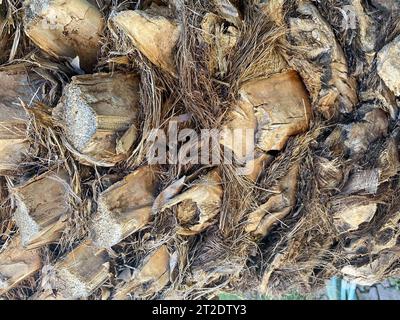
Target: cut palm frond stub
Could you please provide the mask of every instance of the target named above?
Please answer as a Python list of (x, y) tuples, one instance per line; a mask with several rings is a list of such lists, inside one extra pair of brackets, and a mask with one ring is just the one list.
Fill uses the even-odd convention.
[(155, 8), (151, 8), (145, 11), (138, 10), (132, 11), (124, 11), (117, 14), (111, 20), (113, 24), (129, 37), (135, 47), (154, 64), (172, 75), (176, 75), (176, 69), (174, 59), (174, 50), (180, 34), (180, 27), (174, 20), (168, 17), (168, 10), (164, 7), (155, 6)]
[(97, 57), (101, 42), (101, 37), (105, 24), (104, 18), (98, 8), (85, 0), (26, 0), (24, 3), (24, 11), (25, 33), (36, 45), (47, 53), (58, 58), (67, 58), (74, 59), (78, 56), (81, 68), (87, 71), (91, 71), (97, 62)]
[(28, 115), (24, 107), (29, 107), (33, 101), (39, 101), (42, 95), (42, 91), (43, 81), (32, 69), (28, 64), (17, 64), (0, 68), (0, 169), (0, 173), (10, 175), (22, 173), (24, 162), (28, 160), (29, 154), (33, 152), (30, 147), (27, 133), (29, 121)]
[[(65, 133), (67, 146), (78, 160), (86, 164), (111, 167), (128, 157), (127, 153), (135, 141), (137, 136), (138, 125), (137, 121), (139, 104), (139, 78), (134, 74), (124, 74), (120, 73), (108, 74), (102, 74), (85, 75), (73, 77), (72, 82), (65, 88), (59, 104), (53, 111), (53, 115)], [(121, 147), (121, 140), (127, 142)]]
[(54, 265), (51, 271), (53, 274), (51, 281), (52, 286), (63, 299), (75, 299), (86, 298), (104, 283), (110, 277), (109, 268), (109, 257), (107, 253), (104, 249), (99, 249), (92, 245), (91, 241), (86, 241), (82, 243)]
[(128, 236), (142, 228), (150, 222), (156, 187), (156, 178), (154, 170), (151, 166), (144, 166), (127, 175), (123, 180), (114, 184), (99, 195), (97, 212), (93, 217), (90, 230), (91, 229), (93, 241), (96, 246), (108, 248), (118, 243)]
[(17, 285), (22, 281), (33, 275), (39, 271), (42, 265), (41, 257), (38, 250), (27, 250), (22, 247), (21, 236), (17, 235), (10, 239), (8, 244), (4, 247), (0, 253), (0, 295), (2, 295)]
[(69, 183), (70, 179), (67, 172), (61, 170), (58, 172), (47, 172), (37, 177), (35, 177), (18, 186), (11, 189), (11, 193), (15, 201), (16, 208), (14, 214), (14, 218), (20, 230), (23, 246), (29, 249), (41, 247), (59, 240), (64, 229), (69, 215), (72, 213), (72, 199), (74, 195)]

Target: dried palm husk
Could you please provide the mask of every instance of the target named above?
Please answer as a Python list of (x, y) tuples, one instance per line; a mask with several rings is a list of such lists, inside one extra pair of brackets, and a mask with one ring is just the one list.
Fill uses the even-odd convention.
[(267, 202), (261, 205), (254, 211), (250, 213), (245, 230), (255, 236), (261, 238), (266, 236), (272, 228), (275, 225), (281, 221), (291, 212), (294, 207), (296, 199), (297, 185), (299, 170), (299, 166), (296, 164), (291, 168), (285, 177), (280, 180), (272, 191), (274, 194), (269, 198)]
[(42, 92), (40, 91), (42, 84), (40, 77), (35, 73), (31, 69), (28, 64), (17, 64), (0, 68), (0, 86), (2, 89), (0, 93), (0, 174), (17, 174), (21, 172), (23, 162), (28, 159), (28, 155), (32, 152), (28, 139), (27, 128), (28, 128), (29, 118), (24, 106), (28, 107), (32, 102), (40, 99)]
[(183, 177), (173, 182), (158, 194), (158, 195), (154, 201), (152, 208), (154, 214), (155, 214), (161, 210), (162, 208), (168, 201), (181, 192), (185, 185), (186, 177), (187, 176), (183, 176)]
[(129, 298), (129, 294), (134, 291), (134, 294), (140, 294), (143, 296), (151, 296), (163, 289), (170, 280), (170, 255), (166, 245), (162, 245), (147, 256), (143, 261), (140, 267), (135, 271), (130, 280), (117, 289), (113, 297), (114, 300), (124, 300)]
[(342, 199), (338, 200), (337, 202), (332, 204), (334, 212), (333, 218), (335, 227), (339, 233), (344, 233), (357, 230), (362, 224), (369, 223), (373, 218), (377, 210), (377, 203), (373, 201), (363, 200), (358, 197), (354, 198), (348, 197), (350, 198)]
[(388, 43), (385, 47), (381, 49), (378, 54), (377, 65), (377, 71), (379, 75), (385, 83), (388, 88), (397, 96), (400, 96), (400, 85), (399, 81), (400, 77), (400, 69), (397, 62), (397, 59), (400, 54), (400, 36), (397, 36), (392, 42)]
[(272, 75), (268, 78), (251, 80), (243, 84), (240, 91), (241, 99), (248, 101), (253, 105), (258, 125), (256, 137), (257, 141), (257, 147), (266, 152), (282, 150), (290, 136), (296, 135), (307, 130), (311, 119), (311, 107), (306, 90), (296, 71), (291, 70)]
[(232, 1), (228, 0), (212, 0), (213, 5), (216, 7), (218, 13), (221, 17), (237, 27), (240, 27), (242, 22), (242, 16), (236, 5)]
[(203, 39), (210, 47), (210, 56), (208, 69), (210, 70), (212, 74), (223, 77), (227, 73), (228, 67), (228, 63), (227, 58), (236, 46), (239, 34), (239, 30), (234, 26), (230, 26), (226, 27), (223, 19), (215, 14), (211, 13), (207, 13), (202, 20)]
[(111, 18), (111, 23), (129, 37), (135, 47), (154, 64), (174, 76), (177, 72), (174, 57), (174, 50), (180, 35), (180, 28), (179, 24), (169, 17), (165, 9), (161, 7), (155, 6), (155, 8), (151, 8), (144, 11), (139, 10), (131, 11), (121, 11)]
[(284, 5), (286, 0), (270, 0), (268, 1), (261, 1), (258, 5), (261, 9), (268, 17), (268, 18), (272, 20), (276, 25), (281, 26), (285, 24), (285, 14)]
[(121, 181), (114, 184), (110, 187), (100, 194), (98, 201), (98, 209), (92, 220), (90, 229), (92, 233), (93, 242), (96, 246), (108, 248), (118, 243), (128, 236), (144, 227), (150, 222), (152, 213), (152, 208), (155, 197), (156, 185), (157, 180), (155, 175), (154, 168), (150, 166), (145, 166), (136, 170), (127, 176)]
[(25, 16), (24, 17), (24, 26), (26, 35), (40, 48), (49, 54), (56, 57), (63, 58), (67, 57), (72, 59), (79, 58), (79, 67), (87, 71), (91, 71), (97, 61), (97, 55), (101, 45), (101, 35), (105, 25), (104, 18), (98, 8), (86, 0), (72, 0), (68, 1), (60, 0), (26, 0), (24, 3)]
[(380, 184), (387, 181), (398, 173), (400, 169), (400, 157), (398, 145), (398, 133), (395, 132), (395, 134), (387, 140), (385, 148), (379, 156), (380, 179)]
[(353, 123), (342, 125), (338, 125), (325, 141), (326, 146), (330, 148), (334, 154), (338, 156), (345, 155), (350, 155), (354, 160), (357, 156), (366, 152), (371, 144), (378, 139), (386, 135), (388, 130), (388, 118), (386, 114), (383, 110), (366, 105), (358, 110), (361, 120)]
[[(178, 78), (172, 80), (170, 71), (162, 72), (153, 63), (149, 63), (141, 50), (132, 52), (133, 46), (118, 47), (124, 40), (120, 31), (113, 40), (105, 33), (99, 64), (102, 71), (138, 70), (144, 83), (141, 94), (143, 133), (131, 125), (118, 137), (111, 153), (124, 154), (131, 148), (137, 135), (145, 137), (150, 129), (163, 126), (173, 114), (191, 112), (193, 128), (256, 128), (254, 171), (242, 179), (238, 176), (234, 166), (223, 164), (218, 167), (222, 194), (218, 212), (209, 226), (190, 233), (193, 237), (181, 236), (180, 230), (197, 226), (200, 213), (197, 206), (208, 201), (196, 194), (196, 201), (183, 201), (152, 217), (151, 234), (143, 229), (113, 246), (115, 271), (125, 270), (117, 276), (125, 290), (122, 296), (143, 299), (163, 297), (196, 298), (212, 298), (222, 289), (254, 292), (263, 272), (262, 293), (268, 288), (273, 291), (310, 290), (334, 274), (345, 274), (351, 279), (371, 281), (398, 274), (398, 162), (397, 111), (395, 95), (386, 81), (377, 74), (380, 62), (374, 54), (395, 39), (400, 28), (396, 14), (387, 12), (400, 6), (394, 1), (325, 0), (312, 2), (320, 14), (296, 9), (312, 1), (289, 1), (279, 0), (240, 2), (240, 7), (231, 7), (240, 1), (187, 1), (169, 1), (174, 13), (165, 8), (152, 11), (154, 16), (177, 17), (181, 31), (169, 61)], [(51, 127), (55, 124), (46, 117), (50, 107), (31, 109), (36, 118), (30, 125), (35, 128), (45, 123), (39, 134), (33, 133), (34, 143), (44, 147), (29, 165), (29, 174), (53, 161), (66, 163), (74, 182), (73, 186), (85, 199), (79, 210), (72, 215), (77, 228), (67, 228), (58, 244), (42, 250), (53, 260), (59, 261), (58, 255), (65, 253), (65, 242), (72, 232), (73, 243), (86, 235), (90, 212), (95, 211), (99, 192), (115, 183), (114, 175), (121, 179), (129, 169), (144, 166), (145, 141), (140, 141), (130, 156), (131, 167), (122, 162), (112, 168), (87, 167), (72, 160), (62, 141), (66, 133)], [(306, 126), (288, 139), (286, 134), (277, 138), (279, 148), (267, 151), (259, 149), (265, 120), (259, 108), (265, 109), (265, 102), (260, 106), (242, 98), (240, 90), (248, 83), (284, 74), (290, 69), (296, 70), (302, 77), (312, 99), (315, 114), (305, 119), (306, 111), (300, 116)], [(266, 238), (256, 239), (245, 232), (246, 216), (271, 199), (296, 163), (300, 166), (299, 173), (292, 182), (297, 190), (289, 213), (266, 232)], [(12, 0), (2, 4), (11, 13), (17, 13), (13, 19), (7, 18), (10, 39), (0, 60), (16, 57), (32, 61), (42, 75), (50, 65), (52, 72), (62, 73), (62, 84), (71, 74), (58, 64), (51, 63), (43, 52), (35, 50), (36, 46), (20, 35), (19, 0)], [(202, 179), (194, 180), (208, 169), (202, 165), (188, 166), (162, 166), (162, 187), (167, 186), (154, 203), (152, 209), (155, 214), (174, 200), (202, 183)], [(135, 266), (143, 267), (142, 257), (151, 255), (156, 247), (147, 245), (152, 238), (168, 240), (168, 247), (177, 246), (178, 256), (173, 255), (152, 267), (161, 267), (146, 281), (130, 279), (130, 270)], [(0, 238), (2, 246), (15, 230), (8, 218), (11, 214), (5, 194), (6, 205), (0, 209), (0, 222), (5, 232)], [(35, 290), (36, 276), (4, 295), (25, 298)], [(88, 297), (92, 299), (108, 299), (120, 286), (114, 279)], [(218, 41), (206, 42), (201, 21), (217, 15), (214, 35), (218, 35)], [(342, 10), (349, 4), (356, 13), (356, 29), (343, 30), (339, 23), (349, 17)], [(96, 1), (106, 17), (111, 10), (134, 8), (127, 2), (115, 7), (108, 1)], [(220, 62), (217, 67), (209, 65), (213, 48), (225, 45), (229, 48), (219, 56)], [(62, 297), (60, 289), (56, 297), (48, 288), (40, 288), (31, 298), (58, 299)], [(233, 150), (238, 159), (248, 158), (227, 136), (222, 142)], [(279, 101), (290, 95), (282, 80), (282, 90), (277, 90)], [(302, 30), (285, 29), (294, 19), (299, 19)], [(147, 9), (150, 2), (161, 4), (167, 1), (140, 1), (136, 8)], [(5, 177), (10, 186), (22, 177)], [(178, 260), (180, 269), (171, 278), (171, 271)], [(358, 80), (358, 89), (354, 90), (350, 73)], [(353, 102), (352, 92), (359, 94), (360, 105)], [(65, 145), (76, 154), (80, 153), (66, 141)], [(263, 2), (262, 8), (266, 16), (253, 3)], [(361, 110), (347, 112), (357, 105)], [(321, 119), (319, 111), (329, 119)], [(165, 99), (174, 100), (164, 105)], [(109, 25), (121, 29), (113, 22)]]
[(91, 241), (85, 241), (69, 253), (52, 267), (52, 275), (51, 284), (54, 290), (64, 298), (67, 299), (79, 299), (86, 298), (104, 283), (110, 276), (109, 267), (109, 257), (106, 250), (100, 249), (92, 245)]
[(366, 55), (366, 57), (370, 62), (373, 59), (377, 42), (377, 35), (378, 31), (375, 22), (372, 18), (367, 12), (361, 0), (351, 0), (349, 4), (347, 4), (347, 10), (352, 10), (352, 15), (353, 15), (350, 19), (356, 18), (358, 23), (358, 40), (360, 45), (360, 49), (364, 51)]
[(267, 78), (255, 79), (244, 83), (239, 91), (240, 96), (237, 102), (227, 115), (225, 124), (222, 131), (220, 142), (224, 147), (230, 149), (239, 161), (247, 163), (247, 167), (252, 168), (247, 176), (252, 180), (256, 180), (261, 172), (264, 162), (268, 160), (267, 152), (282, 150), (290, 137), (304, 132), (308, 129), (311, 118), (311, 106), (306, 91), (302, 82), (295, 71), (290, 70), (275, 74)]
[(0, 296), (16, 286), (22, 281), (33, 275), (40, 270), (42, 263), (40, 255), (38, 250), (27, 250), (22, 247), (21, 239), (19, 235), (15, 235), (1, 250), (0, 255)]
[(398, 244), (397, 240), (400, 234), (400, 223), (399, 225), (400, 217), (400, 212), (397, 212), (392, 216), (384, 223), (382, 227), (378, 229), (372, 240), (372, 247), (369, 251), (373, 254), (378, 254), (384, 251), (384, 250), (395, 249)]
[(202, 177), (197, 181), (187, 190), (171, 199), (163, 206), (161, 211), (166, 209), (175, 207), (178, 221), (180, 225), (176, 233), (187, 236), (197, 234), (203, 231), (208, 227), (216, 222), (216, 218), (220, 211), (223, 191), (221, 183), (221, 176), (216, 168), (209, 173)]
[(72, 78), (72, 82), (65, 88), (60, 102), (53, 111), (53, 116), (65, 132), (67, 146), (79, 160), (85, 164), (103, 166), (113, 166), (118, 162), (127, 159), (129, 151), (136, 139), (138, 127), (139, 89), (139, 78), (134, 74), (112, 73), (114, 74), (99, 73), (99, 74), (76, 76)]
[(389, 217), (385, 223), (372, 235), (369, 233), (363, 233), (360, 235), (355, 234), (355, 236), (351, 237), (349, 235), (349, 244), (345, 248), (346, 254), (352, 257), (357, 257), (373, 255), (377, 255), (384, 251), (387, 251), (396, 248), (397, 239), (400, 234), (400, 228), (399, 224), (400, 218), (400, 212), (397, 212), (390, 217)]
[(233, 108), (232, 108), (227, 116), (227, 120), (220, 135), (220, 142), (225, 148), (229, 148), (234, 153), (235, 157), (241, 161), (248, 159), (254, 151), (257, 128), (258, 124), (253, 105), (247, 100), (241, 98)]
[(358, 101), (356, 90), (356, 82), (349, 74), (347, 63), (342, 47), (339, 44), (330, 26), (327, 22), (321, 15), (318, 10), (310, 1), (304, 0), (297, 2), (297, 12), (299, 16), (289, 18), (290, 31), (289, 36), (291, 41), (297, 46), (304, 48), (304, 53), (309, 61), (319, 64), (321, 71), (319, 75), (315, 74), (307, 74), (315, 71), (304, 69), (299, 71), (305, 81), (307, 86), (313, 88), (317, 87), (318, 96), (315, 101), (319, 110), (325, 117), (330, 118), (337, 115), (340, 112), (347, 113), (353, 110)]
[(344, 266), (341, 270), (345, 277), (349, 279), (353, 282), (360, 285), (365, 286), (371, 286), (378, 283), (383, 279), (386, 279), (392, 276), (393, 272), (396, 272), (391, 268), (399, 261), (399, 257), (398, 252), (389, 251), (379, 255), (371, 261), (365, 264), (360, 266), (354, 265), (348, 265)]
[(72, 209), (71, 201), (74, 196), (73, 192), (70, 186), (70, 179), (67, 173), (63, 169), (56, 172), (48, 171), (16, 187), (12, 187), (10, 191), (15, 202), (16, 208), (14, 214), (14, 218), (20, 230), (23, 246), (28, 249), (38, 248), (47, 244), (57, 242), (60, 238), (63, 231), (66, 225), (66, 221), (71, 213)]

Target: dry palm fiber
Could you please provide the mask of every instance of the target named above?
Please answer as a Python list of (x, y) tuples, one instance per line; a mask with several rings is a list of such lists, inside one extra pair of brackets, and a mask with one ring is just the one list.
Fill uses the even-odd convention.
[[(25, 69), (10, 95), (0, 92), (0, 106), (15, 107), (23, 116), (24, 137), (19, 137), (30, 149), (15, 172), (1, 172), (1, 255), (24, 260), (25, 250), (40, 246), (40, 260), (28, 261), (15, 275), (0, 269), (10, 280), (0, 279), (4, 297), (10, 299), (98, 299), (213, 298), (222, 290), (261, 294), (268, 292), (279, 294), (293, 290), (312, 291), (332, 275), (342, 275), (361, 284), (371, 284), (399, 273), (398, 237), (400, 204), (397, 196), (399, 188), (398, 70), (394, 61), (399, 50), (399, 7), (396, 1), (310, 1), (302, 0), (242, 1), (215, 0), (211, 1), (71, 1), (62, 11), (57, 0), (44, 1), (39, 9), (37, 1), (7, 0), (1, 4), (0, 23), (1, 70), (12, 70), (24, 63)], [(222, 129), (218, 153), (228, 146), (235, 155), (233, 163), (212, 165), (179, 162), (154, 166), (147, 162), (146, 153), (152, 148), (151, 129), (166, 130), (175, 121), (180, 129)], [(249, 155), (236, 147), (228, 128), (255, 129), (249, 143), (243, 135), (237, 139), (255, 147), (254, 169), (243, 176), (237, 173)], [(64, 12), (56, 26), (72, 18), (71, 30), (63, 34), (56, 28), (43, 30), (49, 37), (43, 40), (36, 32), (45, 26), (38, 20), (52, 18), (50, 11)], [(83, 22), (74, 13), (83, 6), (93, 13)], [(26, 235), (27, 216), (35, 218), (37, 230)], [(115, 228), (98, 239), (110, 220)], [(86, 109), (92, 115), (89, 126), (81, 115)], [(15, 246), (21, 236), (27, 240), (27, 248)], [(85, 101), (68, 108), (68, 99)], [(184, 149), (183, 140), (169, 148)], [(87, 24), (93, 17), (95, 26), (88, 31)], [(34, 187), (51, 176), (45, 187)], [(37, 17), (31, 21), (32, 7)], [(86, 94), (76, 94), (77, 87)]]

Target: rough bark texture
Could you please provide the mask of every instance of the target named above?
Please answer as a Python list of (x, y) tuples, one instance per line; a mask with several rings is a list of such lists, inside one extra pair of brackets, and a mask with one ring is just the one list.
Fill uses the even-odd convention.
[(255, 80), (244, 83), (240, 91), (242, 99), (250, 102), (254, 108), (254, 112), (258, 123), (256, 137), (257, 143), (257, 147), (265, 152), (282, 150), (290, 137), (306, 131), (308, 127), (311, 115), (311, 108), (306, 91), (297, 73), (292, 71), (282, 73), (273, 75), (266, 79)]
[(384, 47), (378, 54), (377, 70), (379, 75), (388, 87), (396, 96), (400, 96), (400, 86), (399, 82), (400, 74), (400, 69), (396, 59), (400, 54), (400, 36), (399, 36)]
[(170, 280), (170, 256), (166, 246), (162, 245), (154, 252), (144, 259), (141, 266), (135, 273), (129, 281), (120, 288), (117, 291), (113, 298), (115, 300), (125, 300), (131, 292), (135, 292), (138, 296), (143, 295), (143, 296), (160, 291)]
[(318, 79), (315, 74), (306, 75), (311, 70), (302, 70), (305, 81), (313, 82), (313, 86), (318, 86), (319, 92), (316, 103), (321, 112), (328, 118), (336, 115), (338, 111), (343, 112), (351, 112), (354, 108), (357, 102), (356, 85), (355, 81), (349, 75), (346, 59), (342, 48), (337, 41), (333, 32), (330, 26), (327, 22), (320, 14), (316, 7), (308, 1), (299, 1), (297, 8), (297, 13), (308, 18), (290, 18), (290, 37), (293, 37), (293, 41), (296, 45), (308, 47), (306, 55), (308, 59), (321, 62), (321, 72)]
[(185, 235), (194, 235), (200, 233), (208, 227), (216, 222), (216, 217), (220, 211), (222, 194), (221, 179), (220, 175), (216, 169), (202, 178), (186, 191), (168, 201), (163, 207), (162, 210), (176, 206), (177, 219), (180, 225), (177, 231), (178, 234)]
[[(393, 0), (274, 0), (266, 1), (194, 0), (98, 1), (14, 0), (0, 3), (0, 293), (4, 299), (217, 299), (222, 290), (254, 297), (299, 292), (309, 295), (334, 275), (366, 286), (400, 274), (399, 240), (400, 232), (400, 138), (399, 117), (400, 75), (397, 61), (400, 48), (400, 2)], [(211, 152), (200, 159), (202, 149)]]

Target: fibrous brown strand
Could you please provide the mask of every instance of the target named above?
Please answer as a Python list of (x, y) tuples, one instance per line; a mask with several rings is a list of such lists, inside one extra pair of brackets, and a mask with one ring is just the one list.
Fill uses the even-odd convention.
[(362, 287), (391, 283), (400, 276), (400, 183), (400, 133), (399, 122), (400, 84), (400, 5), (398, 0), (143, 0), (0, 0), (0, 299), (65, 300), (223, 299), (229, 293), (245, 298), (278, 299), (289, 294), (319, 300), (329, 279)]

